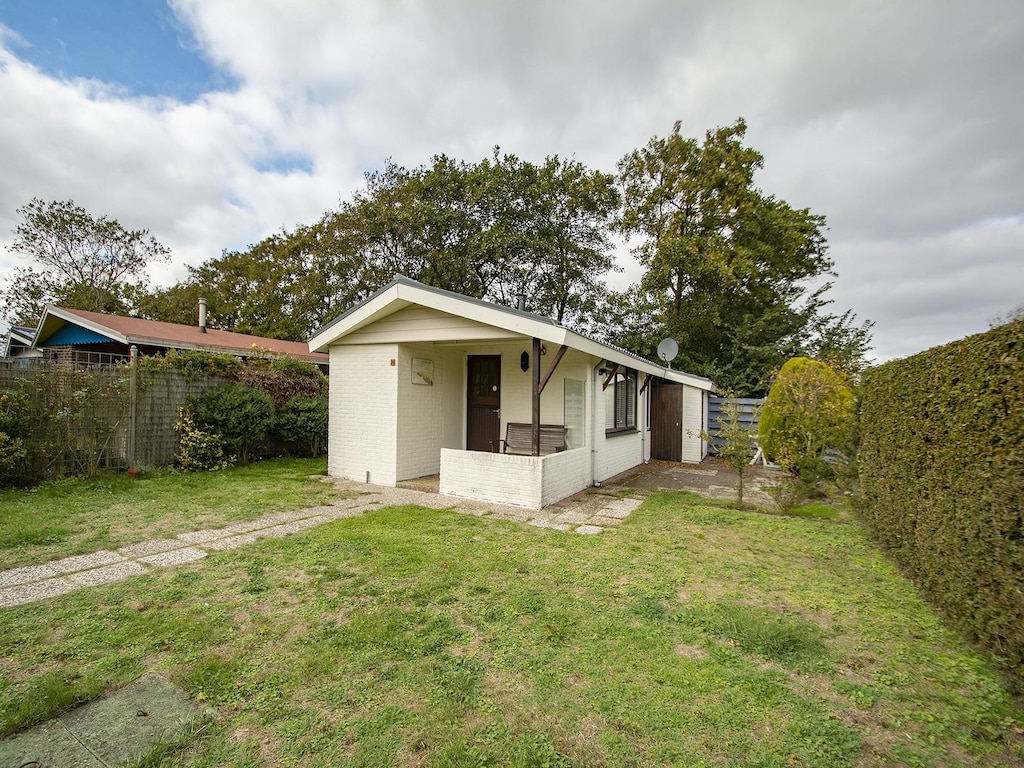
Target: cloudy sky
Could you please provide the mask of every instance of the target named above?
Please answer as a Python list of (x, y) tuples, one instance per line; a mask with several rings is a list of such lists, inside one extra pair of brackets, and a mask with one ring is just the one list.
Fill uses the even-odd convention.
[[(318, 217), (361, 186), (364, 173), (381, 167), (387, 158), (415, 167), (439, 152), (475, 162), (496, 146), (535, 162), (556, 153), (611, 172), (622, 155), (669, 131), (677, 119), (692, 138), (743, 115), (749, 124), (747, 142), (766, 156), (757, 183), (764, 191), (828, 217), (830, 249), (839, 275), (831, 294), (836, 307), (875, 321), (875, 358), (903, 356), (980, 330), (1024, 302), (1024, 5), (1019, 0), (831, 2), (430, 0), (169, 0), (0, 0), (0, 247), (11, 243), (16, 209), (34, 197), (73, 201), (132, 228), (147, 228), (174, 252), (174, 264), (152, 272), (155, 283), (169, 284), (185, 276), (185, 267)], [(616, 288), (638, 278), (639, 269), (624, 250)], [(23, 260), (0, 249), (0, 278)]]

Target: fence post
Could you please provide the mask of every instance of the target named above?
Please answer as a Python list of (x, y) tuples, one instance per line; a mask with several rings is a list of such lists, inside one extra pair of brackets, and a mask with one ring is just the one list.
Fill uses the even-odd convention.
[(129, 416), (128, 461), (130, 474), (137, 472), (136, 461), (136, 420), (138, 360), (138, 350), (136, 345), (132, 345), (130, 349), (130, 393)]

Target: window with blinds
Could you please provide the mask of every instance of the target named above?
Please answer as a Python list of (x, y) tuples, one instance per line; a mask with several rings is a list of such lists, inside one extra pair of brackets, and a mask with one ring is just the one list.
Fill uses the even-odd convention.
[(606, 402), (606, 432), (633, 431), (636, 427), (637, 393), (637, 372), (630, 369), (621, 369), (615, 373), (614, 381), (606, 391), (611, 393), (610, 402)]

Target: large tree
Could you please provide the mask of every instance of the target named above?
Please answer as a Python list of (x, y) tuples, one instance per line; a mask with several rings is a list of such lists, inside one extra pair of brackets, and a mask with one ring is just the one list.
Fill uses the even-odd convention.
[(319, 326), (370, 293), (374, 286), (364, 283), (366, 276), (357, 249), (351, 244), (352, 234), (343, 214), (328, 213), (317, 223), (272, 235), (242, 251), (230, 251), (191, 269), (185, 281), (147, 296), (140, 302), (139, 311), (142, 316), (171, 322), (194, 323), (199, 297), (207, 299), (209, 327), (281, 339), (304, 340)]
[(381, 171), (366, 175), (366, 187), (314, 225), (270, 237), (244, 251), (229, 252), (192, 270), (186, 282), (150, 296), (141, 307), (146, 317), (190, 323), (199, 295), (208, 299), (210, 325), (280, 338), (303, 339), (329, 319), (400, 274), (440, 288), (513, 306), (523, 294), (528, 308), (579, 328), (587, 325), (606, 293), (602, 277), (614, 267), (607, 227), (618, 208), (619, 195), (612, 175), (589, 170), (580, 163), (552, 157), (539, 166), (495, 151), (493, 156), (475, 164), (436, 155), (429, 164), (409, 170), (390, 162)]
[(70, 200), (45, 202), (35, 197), (26, 205), (16, 210), (21, 219), (14, 231), (15, 239), (9, 249), (31, 257), (36, 264), (15, 269), (2, 292), (5, 305), (5, 320), (16, 324), (35, 325), (47, 304), (56, 304), (84, 310), (124, 313), (133, 310), (146, 288), (145, 268), (149, 263), (167, 260), (171, 252), (145, 230), (128, 230), (117, 221), (104, 216), (96, 218)]
[(625, 201), (618, 227), (628, 236), (643, 237), (634, 253), (646, 270), (639, 286), (657, 308), (648, 325), (654, 332), (674, 337), (680, 344), (679, 367), (708, 376), (726, 388), (749, 393), (765, 390), (769, 376), (788, 358), (813, 345), (824, 330), (833, 343), (845, 339), (865, 347), (868, 327), (854, 328), (851, 315), (825, 315), (827, 283), (809, 293), (809, 283), (832, 273), (824, 235), (825, 217), (789, 205), (755, 187), (754, 174), (763, 164), (762, 154), (743, 144), (747, 124), (740, 118), (733, 125), (706, 132), (704, 143), (682, 136), (679, 122), (666, 138), (653, 137), (646, 146), (623, 157), (618, 166)]

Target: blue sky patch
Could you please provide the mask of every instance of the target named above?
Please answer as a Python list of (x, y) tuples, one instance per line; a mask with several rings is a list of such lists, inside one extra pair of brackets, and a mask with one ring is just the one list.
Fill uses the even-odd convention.
[(8, 40), (7, 44), (18, 57), (56, 78), (91, 78), (119, 87), (132, 96), (162, 96), (188, 102), (204, 93), (232, 88), (235, 82), (229, 75), (215, 68), (201, 53), (192, 33), (163, 0), (47, 0), (0, 0), (0, 23), (18, 35), (22, 42)]

